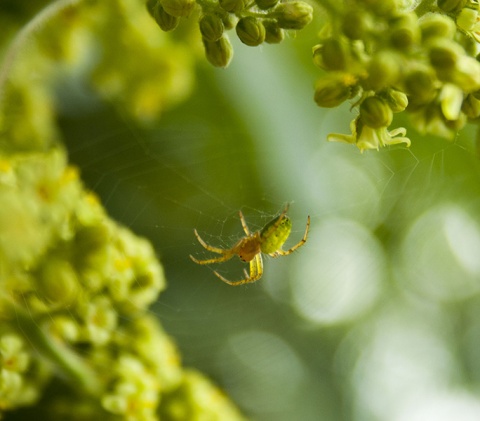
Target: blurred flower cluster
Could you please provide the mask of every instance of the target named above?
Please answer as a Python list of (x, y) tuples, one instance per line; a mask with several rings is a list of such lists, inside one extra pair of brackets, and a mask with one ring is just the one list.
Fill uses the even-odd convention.
[(36, 16), (34, 25), (26, 26), (7, 53), (0, 71), (0, 277), (0, 416), (10, 411), (32, 410), (41, 419), (62, 419), (149, 420), (238, 420), (242, 418), (235, 406), (214, 386), (200, 374), (182, 367), (175, 345), (148, 309), (166, 285), (162, 268), (150, 243), (109, 218), (94, 194), (86, 190), (79, 177), (79, 171), (69, 163), (56, 124), (56, 83), (69, 72), (84, 67), (83, 75), (101, 96), (122, 103), (133, 118), (146, 121), (183, 97), (191, 87), (191, 68), (182, 49), (156, 33), (150, 37), (149, 25), (158, 32), (140, 3), (127, 0), (110, 0), (97, 2), (58, 1)]
[(220, 67), (227, 67), (233, 56), (233, 49), (226, 31), (235, 28), (236, 34), (242, 43), (249, 46), (257, 46), (265, 42), (271, 44), (280, 43), (284, 38), (284, 30), (301, 30), (313, 19), (313, 8), (305, 2), (301, 1), (257, 0), (253, 1), (235, 0), (147, 0), (147, 9), (163, 31), (173, 31), (178, 25), (181, 18), (193, 15), (197, 19), (204, 46), (206, 57), (213, 66)]
[(428, 133), (451, 139), (469, 120), (478, 121), (480, 114), (480, 63), (477, 55), (479, 51), (480, 12), (478, 0), (448, 0), (409, 2), (398, 0), (362, 0), (338, 2), (328, 8), (332, 20), (321, 31), (321, 43), (313, 48), (314, 63), (326, 73), (317, 81), (314, 99), (320, 107), (336, 107), (350, 99), (354, 101), (353, 107), (358, 110), (358, 115), (351, 125), (352, 135), (331, 134), (328, 140), (347, 142), (355, 145), (362, 151), (398, 143), (411, 144), (403, 127), (388, 131), (394, 114), (405, 110), (410, 113), (413, 127), (422, 133)]

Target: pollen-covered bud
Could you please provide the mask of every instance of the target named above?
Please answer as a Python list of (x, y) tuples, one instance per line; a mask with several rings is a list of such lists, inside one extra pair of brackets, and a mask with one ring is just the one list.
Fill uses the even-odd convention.
[(155, 20), (158, 25), (162, 30), (167, 32), (175, 29), (178, 25), (180, 19), (166, 12), (164, 8), (158, 3), (155, 7), (153, 12), (153, 16)]
[(224, 26), (223, 22), (221, 18), (215, 15), (205, 15), (199, 20), (199, 25), (200, 31), (204, 39), (211, 42), (216, 41), (221, 38), (224, 32)]
[(249, 46), (257, 46), (264, 42), (266, 33), (265, 28), (260, 20), (256, 18), (252, 17), (244, 17), (239, 20), (236, 26), (236, 31), (237, 35), (241, 42)]
[(408, 49), (419, 41), (420, 33), (416, 14), (412, 12), (413, 13), (407, 13), (393, 19), (390, 23), (390, 42), (392, 46), (400, 50), (404, 50)]
[(393, 89), (388, 89), (381, 91), (378, 95), (379, 97), (386, 101), (389, 106), (394, 113), (396, 113), (404, 111), (408, 105), (408, 98), (406, 94), (397, 90)]
[(342, 26), (342, 31), (344, 35), (350, 39), (354, 40), (363, 39), (372, 26), (372, 20), (371, 15), (367, 12), (363, 10), (359, 9), (353, 9), (346, 12), (343, 17)]
[(330, 38), (325, 40), (323, 44), (318, 45), (313, 48), (313, 59), (315, 64), (319, 67), (326, 70), (344, 70), (346, 69), (349, 56), (348, 45), (337, 38)]
[(208, 41), (204, 39), (203, 40), (206, 56), (209, 62), (216, 67), (227, 67), (231, 60), (233, 56), (233, 48), (227, 36), (223, 35), (221, 38), (216, 41)]
[(360, 118), (363, 123), (367, 126), (376, 129), (383, 127), (388, 127), (391, 123), (393, 118), (393, 114), (392, 110), (386, 102), (382, 99), (373, 95), (372, 97), (368, 97), (361, 103), (360, 108)]
[(437, 0), (437, 4), (439, 8), (448, 13), (452, 12), (456, 12), (460, 10), (466, 5), (467, 1), (468, 0)]
[(264, 19), (263, 24), (265, 28), (265, 42), (271, 44), (276, 44), (281, 42), (284, 38), (284, 31), (279, 27), (277, 22), (274, 20), (265, 20)]
[(260, 8), (260, 9), (265, 10), (269, 9), (277, 4), (279, 0), (255, 0), (256, 5)]
[(243, 10), (246, 6), (246, 0), (219, 0), (219, 4), (221, 8), (228, 12), (239, 12)]
[(276, 6), (273, 13), (269, 16), (276, 18), (280, 28), (299, 30), (303, 28), (313, 20), (313, 8), (307, 3), (300, 1), (294, 1), (292, 2), (282, 3)]
[(450, 18), (446, 16), (436, 13), (432, 13), (423, 17), (419, 22), (419, 24), (423, 41), (438, 38), (442, 38), (453, 39), (455, 34), (456, 30), (455, 22)]
[(339, 106), (342, 103), (353, 96), (356, 83), (356, 79), (352, 74), (341, 72), (337, 72), (328, 74), (317, 81), (315, 88), (314, 101), (321, 107), (331, 108)]
[(186, 17), (190, 15), (196, 5), (195, 0), (159, 0), (161, 5), (167, 13), (175, 17)]

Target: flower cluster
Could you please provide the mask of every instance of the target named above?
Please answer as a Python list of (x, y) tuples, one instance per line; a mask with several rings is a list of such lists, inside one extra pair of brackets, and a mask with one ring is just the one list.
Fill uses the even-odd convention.
[[(159, 411), (169, 411), (168, 395), (177, 402), (180, 398), (184, 409), (213, 420), (215, 414), (231, 413), (230, 420), (242, 419), (233, 405), (224, 397), (213, 405), (204, 405), (185, 388), (192, 374), (182, 368), (175, 346), (147, 310), (165, 286), (163, 270), (150, 243), (109, 219), (95, 196), (84, 190), (76, 169), (68, 165), (65, 152), (58, 147), (46, 152), (0, 155), (0, 269), (0, 281), (2, 288), (0, 299), (0, 313), (3, 329), (0, 333), (0, 409), (7, 410), (33, 404), (41, 397), (47, 381), (57, 373), (77, 386), (75, 400), (98, 411), (100, 401), (106, 412), (119, 415), (126, 420), (157, 421)], [(52, 411), (62, 418), (62, 403), (74, 399), (72, 395), (51, 397)], [(200, 389), (207, 389), (213, 394), (220, 393), (206, 379)]]
[[(187, 419), (238, 420), (243, 418), (231, 401), (206, 379), (183, 368), (175, 346), (148, 309), (166, 286), (162, 267), (151, 244), (109, 218), (96, 196), (83, 187), (78, 169), (69, 164), (56, 124), (56, 83), (62, 70), (69, 71), (72, 61), (81, 68), (88, 60), (92, 85), (109, 100), (121, 95), (132, 106), (127, 111), (140, 120), (154, 115), (188, 91), (189, 67), (181, 60), (182, 52), (164, 40), (160, 48), (141, 31), (129, 27), (127, 16), (136, 24), (143, 19), (162, 37), (142, 5), (129, 0), (76, 3), (70, 0), (52, 3), (33, 25), (34, 37), (24, 37), (26, 49), (10, 56), (5, 68), (0, 69), (0, 230), (0, 418), (10, 412), (30, 409), (38, 419), (93, 419), (141, 421), (164, 419), (181, 420), (183, 412), (192, 416)], [(127, 48), (140, 54), (143, 60), (124, 60), (107, 53), (121, 37)], [(82, 48), (94, 45), (106, 50), (100, 57), (90, 58)], [(144, 77), (131, 77), (140, 68)], [(175, 66), (186, 67), (176, 76)], [(54, 31), (63, 27), (61, 35)]]
[(279, 2), (279, 0), (257, 0), (253, 1), (235, 0), (147, 0), (147, 9), (162, 30), (170, 31), (176, 28), (181, 18), (188, 17), (193, 14), (195, 10), (200, 11), (200, 17), (198, 23), (204, 46), (206, 56), (210, 63), (217, 67), (227, 67), (231, 60), (234, 52), (226, 31), (234, 28), (237, 36), (241, 42), (249, 46), (257, 46), (265, 42), (271, 44), (279, 43), (283, 40), (285, 30), (301, 30), (312, 20), (313, 10), (311, 6), (302, 1)]
[(350, 99), (359, 113), (351, 125), (352, 135), (330, 134), (327, 140), (348, 142), (355, 145), (362, 151), (400, 143), (411, 145), (403, 127), (388, 131), (394, 114), (405, 110), (410, 113), (415, 128), (422, 133), (428, 133), (450, 138), (470, 120), (478, 120), (480, 113), (480, 63), (475, 57), (479, 50), (480, 12), (478, 0), (439, 0), (435, 6), (428, 2), (417, 2), (414, 9), (407, 8), (406, 2), (398, 0), (363, 0), (355, 2), (347, 2), (331, 10), (333, 22), (322, 31), (320, 44), (313, 48), (314, 63), (326, 72), (316, 85), (314, 99), (320, 107), (335, 107)]

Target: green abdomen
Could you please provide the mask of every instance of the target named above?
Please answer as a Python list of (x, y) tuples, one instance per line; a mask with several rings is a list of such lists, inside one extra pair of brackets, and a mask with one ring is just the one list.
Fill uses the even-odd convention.
[(262, 230), (260, 234), (261, 240), (261, 251), (266, 254), (270, 254), (280, 249), (287, 239), (290, 234), (291, 230), (292, 224), (289, 218), (284, 215), (279, 225), (278, 221), (278, 217), (269, 222)]

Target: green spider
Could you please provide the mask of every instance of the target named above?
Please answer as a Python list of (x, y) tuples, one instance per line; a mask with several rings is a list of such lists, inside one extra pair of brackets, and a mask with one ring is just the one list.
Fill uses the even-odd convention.
[(207, 250), (222, 256), (205, 260), (199, 260), (190, 254), (190, 258), (196, 263), (202, 265), (224, 262), (236, 255), (244, 262), (250, 262), (250, 271), (244, 270), (245, 278), (238, 281), (231, 281), (225, 278), (216, 271), (213, 272), (217, 277), (227, 284), (235, 286), (254, 282), (260, 279), (263, 274), (263, 266), (262, 253), (266, 254), (272, 257), (285, 256), (290, 254), (299, 248), (307, 241), (307, 237), (310, 225), (310, 216), (308, 216), (305, 232), (303, 238), (295, 245), (286, 251), (281, 248), (290, 235), (292, 224), (291, 220), (286, 215), (289, 206), (287, 204), (281, 214), (266, 224), (261, 230), (251, 233), (248, 227), (244, 216), (240, 210), (239, 214), (242, 226), (246, 236), (242, 238), (230, 249), (224, 249), (215, 247), (208, 244), (201, 238), (196, 229), (194, 231), (195, 236), (201, 245)]

